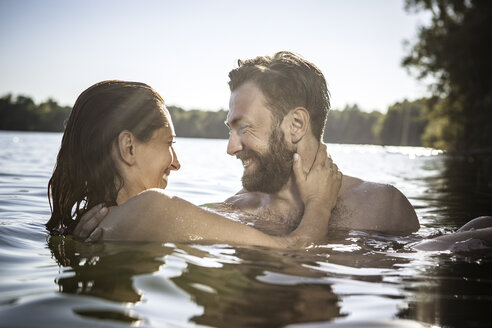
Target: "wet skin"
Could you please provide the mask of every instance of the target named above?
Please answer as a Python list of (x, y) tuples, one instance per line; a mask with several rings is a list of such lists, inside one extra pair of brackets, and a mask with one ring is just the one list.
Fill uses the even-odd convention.
[[(82, 237), (89, 231), (105, 231), (96, 238), (111, 241), (150, 241), (223, 243), (277, 247), (303, 247), (324, 237), (323, 232), (327, 230), (330, 216), (336, 201), (341, 182), (341, 174), (328, 156), (325, 147), (319, 147), (312, 171), (306, 173), (302, 168), (302, 159), (298, 154), (293, 161), (292, 169), (296, 177), (300, 200), (306, 206), (298, 226), (286, 236), (278, 237), (266, 234), (259, 230), (206, 210), (164, 192), (170, 171), (179, 169), (180, 165), (172, 146), (174, 131), (170, 117), (167, 125), (154, 131), (150, 140), (140, 140), (127, 130), (120, 132), (112, 146), (111, 158), (122, 181), (116, 200), (117, 204), (105, 212), (90, 210), (83, 216), (74, 231), (75, 236)], [(103, 220), (95, 221), (92, 217), (101, 218), (105, 216)]]
[[(405, 196), (394, 186), (364, 181), (357, 178), (343, 175), (336, 204), (331, 213), (329, 224), (323, 231), (324, 235), (330, 229), (340, 229), (371, 230), (391, 234), (405, 235), (416, 231), (420, 228), (415, 211)], [(271, 235), (284, 235), (295, 230), (305, 213), (305, 209), (295, 177), (291, 175), (283, 186), (276, 192), (249, 191), (244, 188), (222, 203), (208, 206), (226, 216), (233, 214), (244, 223), (252, 223), (257, 229)], [(274, 127), (272, 114), (261, 91), (253, 83), (246, 83), (231, 93), (230, 107), (226, 123), (231, 130), (227, 150), (228, 154), (238, 157), (243, 163), (245, 175), (253, 174), (260, 169), (256, 158), (246, 156), (248, 149), (265, 156), (270, 148), (268, 143)], [(309, 116), (304, 108), (295, 108), (287, 114), (277, 128), (284, 134), (285, 147), (298, 153), (302, 159), (302, 169), (307, 175), (315, 161), (321, 144), (311, 132)], [(73, 233), (78, 236), (84, 238), (90, 235), (89, 240), (99, 239), (102, 231), (94, 230), (106, 213), (102, 212), (91, 219), (82, 220), (91, 224), (84, 224)], [(323, 204), (318, 202), (319, 210), (323, 210)]]
[[(338, 199), (330, 220), (330, 229), (346, 229), (369, 230), (395, 234), (407, 234), (419, 230), (419, 224), (415, 211), (405, 196), (393, 186), (364, 181), (360, 179), (344, 175)], [(262, 153), (268, 150), (268, 143), (269, 137), (272, 132), (272, 114), (261, 91), (253, 83), (246, 83), (231, 93), (230, 107), (226, 123), (230, 130), (230, 135), (227, 150), (228, 154), (240, 158), (244, 166), (244, 174), (252, 174), (257, 164), (254, 159), (244, 158), (241, 153), (249, 149)], [(294, 229), (303, 213), (303, 204), (298, 201), (297, 192), (291, 177), (286, 184), (276, 193), (253, 192), (243, 189), (222, 204), (216, 204), (215, 208), (223, 213), (232, 212), (242, 218), (244, 222), (254, 223), (261, 230), (274, 234), (284, 234)], [(294, 143), (290, 137), (290, 127), (285, 117), (280, 127), (286, 136), (286, 141), (289, 146), (296, 149), (303, 158), (313, 158), (313, 148), (319, 143), (309, 130), (302, 136), (301, 140)]]

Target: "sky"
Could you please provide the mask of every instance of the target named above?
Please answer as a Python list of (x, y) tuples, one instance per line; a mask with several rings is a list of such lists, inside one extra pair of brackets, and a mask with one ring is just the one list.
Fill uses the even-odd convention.
[(140, 81), (149, 84), (161, 94), (168, 105), (175, 105), (187, 109), (219, 110), (229, 108), (228, 72), (236, 66), (238, 59), (247, 59), (262, 55), (271, 55), (280, 50), (292, 51), (312, 62), (324, 73), (331, 95), (332, 108), (342, 109), (347, 105), (356, 104), (365, 111), (378, 110), (385, 113), (388, 106), (404, 99), (412, 100), (427, 95), (426, 85), (407, 73), (400, 63), (406, 52), (403, 40), (416, 40), (417, 27), (429, 21), (425, 15), (405, 13), (403, 0), (306, 0), (300, 1), (236, 0), (192, 0), (170, 1), (87, 0), (83, 1), (49, 0), (0, 0), (0, 96), (10, 93), (26, 95), (39, 102), (52, 98), (61, 104), (71, 106), (82, 91), (98, 81), (112, 79)]

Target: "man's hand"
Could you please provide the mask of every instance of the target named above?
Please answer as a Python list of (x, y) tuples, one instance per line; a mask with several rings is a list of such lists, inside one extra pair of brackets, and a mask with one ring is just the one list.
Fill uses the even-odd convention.
[(100, 204), (95, 206), (85, 213), (81, 218), (74, 230), (73, 235), (78, 238), (83, 239), (87, 242), (95, 242), (101, 240), (103, 233), (103, 229), (98, 226), (107, 214), (108, 212), (108, 208), (104, 207), (103, 204)]
[(336, 164), (334, 164), (331, 158), (327, 153), (326, 145), (321, 143), (318, 149), (315, 160), (309, 172), (305, 172), (303, 168), (302, 161), (299, 154), (295, 154), (294, 157), (293, 169), (297, 186), (299, 190), (301, 198), (305, 206), (313, 202), (319, 204), (324, 204), (330, 206), (334, 206), (336, 202), (341, 184), (342, 175)]

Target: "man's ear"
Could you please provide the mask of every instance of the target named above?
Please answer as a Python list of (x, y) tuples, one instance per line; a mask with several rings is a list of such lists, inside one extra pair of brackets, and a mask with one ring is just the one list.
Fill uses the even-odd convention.
[(119, 155), (122, 160), (128, 165), (133, 165), (136, 161), (136, 157), (135, 155), (136, 151), (135, 147), (136, 145), (135, 141), (135, 137), (129, 130), (123, 130), (118, 136), (117, 143)]
[(289, 112), (289, 124), (288, 131), (290, 132), (291, 142), (295, 144), (299, 142), (307, 133), (310, 122), (310, 117), (309, 113), (306, 108), (301, 107), (297, 107)]

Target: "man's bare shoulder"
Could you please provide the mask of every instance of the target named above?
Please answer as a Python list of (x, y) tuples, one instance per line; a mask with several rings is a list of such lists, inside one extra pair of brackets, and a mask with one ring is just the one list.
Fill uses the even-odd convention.
[(247, 197), (248, 192), (247, 190), (243, 188), (244, 189), (239, 190), (237, 193), (230, 197), (225, 200), (224, 203), (229, 204), (233, 203), (237, 200), (245, 197), (246, 195)]
[(359, 178), (345, 175), (343, 176), (342, 185), (340, 191), (340, 196), (347, 197), (354, 197), (358, 198), (362, 196), (368, 196), (367, 193), (372, 193), (374, 198), (376, 196), (382, 197), (382, 201), (393, 194), (397, 193), (402, 195), (400, 191), (392, 185), (373, 182), (363, 180)]
[(332, 217), (334, 227), (350, 229), (372, 230), (389, 233), (406, 234), (419, 230), (418, 219), (412, 206), (408, 200), (398, 189), (391, 185), (365, 181), (356, 177), (344, 176), (342, 182), (339, 198)]
[(232, 205), (238, 208), (243, 209), (256, 209), (260, 207), (264, 203), (266, 198), (268, 198), (267, 194), (259, 192), (250, 192), (243, 188), (238, 192), (224, 201), (225, 204)]

